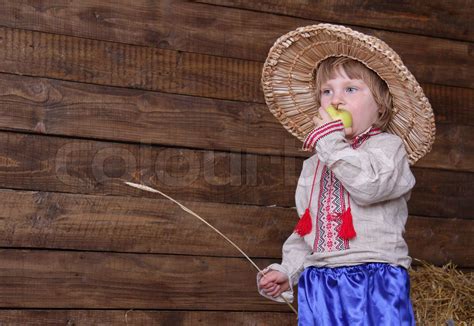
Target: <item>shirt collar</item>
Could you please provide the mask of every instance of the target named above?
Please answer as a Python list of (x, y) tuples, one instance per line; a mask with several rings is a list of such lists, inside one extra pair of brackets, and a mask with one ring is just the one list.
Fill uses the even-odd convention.
[(382, 132), (380, 128), (373, 127), (369, 127), (368, 129), (354, 138), (350, 140), (351, 147), (355, 149), (361, 146), (366, 140), (372, 136), (379, 134)]

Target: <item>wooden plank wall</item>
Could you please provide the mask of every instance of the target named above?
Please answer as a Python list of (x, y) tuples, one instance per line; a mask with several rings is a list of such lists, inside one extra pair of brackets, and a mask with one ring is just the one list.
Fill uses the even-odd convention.
[(181, 0), (159, 1), (137, 0), (25, 1), (0, 1), (0, 293), (0, 325), (38, 324), (197, 325), (290, 325), (296, 320), (287, 307), (261, 298), (255, 290), (255, 271), (237, 252), (213, 232), (166, 200), (123, 186), (123, 180), (142, 182), (162, 189), (208, 219), (249, 253), (261, 267), (279, 260), (282, 241), (290, 234), (296, 220), (293, 197), (296, 181), (305, 155), (297, 149), (301, 145), (284, 130), (265, 107), (259, 83), (261, 69), (269, 48), (280, 35), (297, 27), (319, 22), (342, 23), (386, 40), (401, 56), (422, 85), (435, 110), (438, 132), (433, 151), (413, 168), (417, 181), (409, 206), (410, 216), (406, 234), (413, 256), (439, 265), (451, 261), (466, 269), (473, 269), (472, 240), (474, 221), (474, 148), (473, 3), (467, 0), (390, 3), (350, 0), (337, 2), (206, 0), (191, 2)]

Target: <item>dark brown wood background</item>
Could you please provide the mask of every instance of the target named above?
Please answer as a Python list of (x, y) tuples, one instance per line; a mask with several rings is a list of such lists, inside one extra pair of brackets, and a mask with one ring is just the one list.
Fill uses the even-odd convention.
[(451, 261), (465, 269), (473, 269), (474, 183), (474, 59), (473, 2), (468, 0), (390, 3), (363, 1), (258, 1), (216, 0), (188, 1), (114, 0), (48, 1), (0, 0), (0, 325), (108, 324), (127, 325), (290, 325), (296, 322), (288, 306), (271, 302), (257, 295), (254, 268), (214, 232), (167, 200), (124, 186), (123, 180), (147, 183), (175, 197), (206, 218), (247, 251), (261, 267), (280, 259), (282, 244), (297, 221), (293, 198), (296, 181), (305, 155), (297, 149), (302, 145), (286, 132), (266, 108), (259, 83), (261, 69), (269, 48), (279, 36), (297, 27), (320, 22), (341, 23), (383, 39), (397, 51), (423, 87), (436, 113), (437, 136), (433, 151), (412, 168), (418, 181), (409, 204), (410, 215), (406, 233), (412, 256), (438, 265)]

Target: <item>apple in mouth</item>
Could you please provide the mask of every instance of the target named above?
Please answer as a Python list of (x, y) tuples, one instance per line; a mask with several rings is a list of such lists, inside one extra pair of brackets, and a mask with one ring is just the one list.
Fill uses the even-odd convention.
[(333, 106), (331, 105), (326, 108), (326, 112), (330, 115), (332, 119), (337, 120), (341, 120), (344, 126), (344, 128), (348, 128), (352, 126), (352, 117), (349, 111), (342, 109), (337, 109)]

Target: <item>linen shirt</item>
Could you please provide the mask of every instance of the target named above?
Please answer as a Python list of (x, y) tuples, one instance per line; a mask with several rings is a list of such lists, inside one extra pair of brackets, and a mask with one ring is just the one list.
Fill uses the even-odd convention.
[[(272, 264), (263, 271), (276, 270), (287, 275), (290, 283), (290, 289), (281, 294), (289, 301), (293, 302), (293, 286), (298, 283), (299, 276), (305, 268), (310, 266), (325, 267), (338, 267), (355, 265), (372, 262), (382, 262), (409, 268), (412, 259), (408, 256), (408, 248), (403, 236), (408, 213), (407, 204), (415, 179), (410, 169), (403, 141), (396, 135), (384, 132), (375, 132), (371, 129), (356, 137), (352, 143), (346, 139), (342, 123), (338, 120), (322, 126), (310, 133), (305, 142), (315, 148), (316, 154), (304, 161), (295, 196), (297, 212), (300, 218), (309, 205), (312, 221), (311, 232), (302, 237), (294, 231), (283, 244), (281, 264)], [(341, 223), (337, 216), (348, 207), (351, 208), (356, 237), (348, 240), (339, 237), (337, 231)], [(263, 293), (258, 284), (261, 277), (260, 272), (257, 276), (257, 287), (261, 295), (274, 301), (283, 302), (282, 297), (274, 298)], [(312, 187), (313, 191), (311, 206), (309, 204)]]

